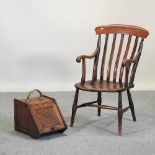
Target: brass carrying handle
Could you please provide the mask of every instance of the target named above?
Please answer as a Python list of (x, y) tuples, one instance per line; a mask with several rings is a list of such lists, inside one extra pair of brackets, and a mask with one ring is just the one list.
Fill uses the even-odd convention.
[(27, 101), (31, 100), (29, 99), (32, 93), (36, 92), (35, 91), (39, 93), (40, 97), (39, 99), (42, 100), (43, 98), (42, 92), (40, 90), (36, 89), (35, 89), (31, 91), (27, 94)]

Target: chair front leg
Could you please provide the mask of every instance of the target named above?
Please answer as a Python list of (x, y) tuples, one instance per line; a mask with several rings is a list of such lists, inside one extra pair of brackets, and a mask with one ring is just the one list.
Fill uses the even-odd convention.
[[(99, 106), (100, 104), (101, 106), (102, 99), (101, 94), (102, 96), (101, 92), (98, 92), (97, 102)], [(101, 116), (101, 108), (98, 108), (98, 116)]]
[(119, 92), (118, 97), (118, 135), (121, 136), (122, 134), (122, 119), (123, 115), (122, 106), (122, 92)]
[(131, 94), (129, 89), (128, 88), (127, 92), (129, 104), (131, 112), (133, 119), (133, 121), (136, 121), (135, 111), (134, 108), (134, 104), (133, 103)]
[(70, 127), (73, 127), (75, 116), (77, 108), (78, 97), (79, 93), (79, 89), (77, 87), (76, 90), (74, 98), (74, 101), (72, 107), (72, 114), (71, 118)]

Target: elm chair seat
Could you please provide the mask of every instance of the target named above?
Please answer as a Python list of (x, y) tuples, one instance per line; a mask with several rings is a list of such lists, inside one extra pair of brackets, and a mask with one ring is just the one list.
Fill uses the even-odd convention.
[(91, 81), (86, 81), (83, 83), (80, 82), (75, 84), (75, 87), (81, 90), (95, 92), (115, 92), (124, 91), (126, 90), (134, 87), (134, 85), (125, 86), (125, 83), (114, 82), (110, 81), (109, 82), (105, 81), (99, 81), (101, 80), (93, 81), (89, 80)]

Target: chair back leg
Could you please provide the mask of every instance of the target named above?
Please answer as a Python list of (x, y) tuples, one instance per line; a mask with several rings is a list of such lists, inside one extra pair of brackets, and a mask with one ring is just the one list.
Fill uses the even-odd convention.
[[(102, 99), (101, 94), (102, 96), (101, 92), (98, 92), (97, 101), (98, 105), (101, 105), (102, 101)], [(98, 108), (98, 116), (101, 116), (101, 108)]]
[(77, 87), (76, 90), (74, 98), (74, 101), (72, 107), (72, 114), (71, 118), (70, 127), (73, 127), (75, 116), (77, 108), (78, 97), (79, 93), (79, 89)]
[(131, 94), (129, 89), (128, 88), (127, 93), (128, 99), (131, 112), (133, 120), (134, 121), (136, 121), (136, 116), (135, 115), (134, 104), (133, 103)]
[(122, 119), (123, 115), (122, 104), (122, 92), (119, 92), (118, 97), (118, 135), (121, 136), (122, 134)]

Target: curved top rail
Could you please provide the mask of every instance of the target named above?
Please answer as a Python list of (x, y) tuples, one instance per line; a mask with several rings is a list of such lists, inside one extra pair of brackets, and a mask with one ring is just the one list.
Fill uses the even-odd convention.
[(149, 31), (141, 27), (136, 26), (132, 25), (115, 24), (110, 24), (112, 25), (105, 25), (99, 26), (95, 28), (96, 34), (103, 34), (118, 33), (132, 35), (143, 38), (143, 39), (147, 37), (149, 35)]

